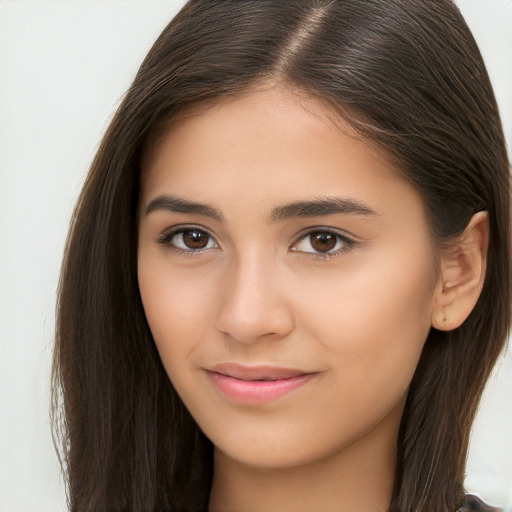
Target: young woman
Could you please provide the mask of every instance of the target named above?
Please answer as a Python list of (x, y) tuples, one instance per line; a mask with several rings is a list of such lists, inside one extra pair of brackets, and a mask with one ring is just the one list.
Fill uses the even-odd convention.
[(74, 215), (62, 273), (54, 366), (54, 408), (62, 399), (61, 424), (71, 511), (347, 511), (452, 512), (475, 505), (464, 501), (463, 478), (470, 429), (481, 393), (507, 337), (510, 314), (510, 202), (509, 167), (499, 115), (491, 86), (477, 47), (456, 6), (450, 0), (236, 0), (190, 0), (154, 44), (103, 139)]

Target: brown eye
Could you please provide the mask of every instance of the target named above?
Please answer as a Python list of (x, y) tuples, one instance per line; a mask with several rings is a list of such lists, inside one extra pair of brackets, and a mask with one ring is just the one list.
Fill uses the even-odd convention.
[(326, 229), (327, 230), (317, 230), (308, 232), (291, 247), (292, 251), (307, 253), (319, 256), (335, 256), (356, 246), (356, 242), (343, 235)]
[(162, 236), (157, 240), (159, 244), (185, 252), (193, 253), (208, 249), (214, 248), (218, 246), (213, 237), (205, 231), (200, 229), (191, 228), (189, 229), (181, 229)]
[(318, 233), (314, 233), (310, 234), (310, 242), (313, 249), (318, 252), (328, 252), (332, 250), (337, 244), (338, 238), (335, 234), (326, 232), (322, 232)]
[(183, 243), (187, 248), (192, 249), (203, 249), (207, 246), (210, 236), (204, 232), (196, 230), (190, 230), (188, 231), (182, 231), (182, 237)]

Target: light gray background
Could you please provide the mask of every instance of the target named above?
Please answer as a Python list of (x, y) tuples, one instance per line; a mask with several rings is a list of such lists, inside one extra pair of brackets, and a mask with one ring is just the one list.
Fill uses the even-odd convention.
[[(64, 489), (51, 439), (48, 418), (50, 361), (54, 323), (54, 305), (60, 265), (69, 219), (89, 164), (108, 121), (153, 41), (184, 2), (180, 0), (156, 1), (84, 1), (78, 0), (44, 1), (0, 0), (0, 81), (1, 93), (0, 126), (0, 271), (1, 275), (0, 318), (0, 512), (65, 510)], [(466, 483), (469, 490), (478, 491), (489, 500), (512, 508), (512, 358), (509, 351), (498, 367), (487, 392), (474, 428)], [(508, 0), (459, 0), (459, 4), (483, 52), (499, 102), (510, 148), (512, 136), (512, 3)]]

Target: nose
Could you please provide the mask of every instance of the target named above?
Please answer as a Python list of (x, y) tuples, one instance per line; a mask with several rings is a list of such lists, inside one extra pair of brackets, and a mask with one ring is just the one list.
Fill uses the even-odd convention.
[(280, 273), (275, 264), (266, 258), (256, 255), (244, 259), (239, 258), (226, 271), (222, 285), (223, 289), (216, 319), (216, 328), (240, 343), (252, 343), (265, 337), (283, 338), (294, 329), (295, 321), (291, 303), (287, 300), (283, 280), (279, 278)]

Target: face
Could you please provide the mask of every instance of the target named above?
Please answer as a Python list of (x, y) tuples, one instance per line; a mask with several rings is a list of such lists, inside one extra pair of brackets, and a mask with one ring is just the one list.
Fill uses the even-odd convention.
[(385, 156), (340, 123), (331, 122), (323, 104), (275, 87), (225, 101), (175, 123), (159, 145), (142, 177), (137, 278), (147, 319), (169, 378), (199, 426), (221, 452), (238, 461), (257, 467), (291, 467), (338, 454), (371, 436), (396, 436), (406, 394), (431, 324), (435, 277), (425, 209), (420, 194), (396, 171)]

